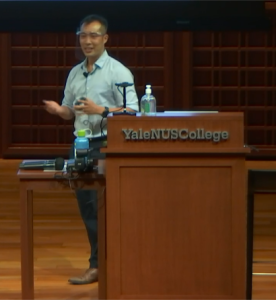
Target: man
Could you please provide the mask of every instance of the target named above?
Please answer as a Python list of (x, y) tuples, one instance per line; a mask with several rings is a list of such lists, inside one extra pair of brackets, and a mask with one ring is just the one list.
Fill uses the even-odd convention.
[[(76, 118), (74, 123), (75, 129), (74, 134), (77, 135), (77, 131), (81, 129), (90, 129), (92, 132), (92, 143), (98, 143), (106, 139), (106, 116), (111, 112), (123, 110), (123, 100), (122, 91), (118, 90), (116, 83), (126, 82), (133, 83), (133, 77), (130, 71), (118, 61), (110, 57), (105, 49), (105, 45), (108, 40), (107, 30), (108, 26), (107, 20), (100, 16), (94, 15), (89, 15), (82, 20), (80, 24), (80, 29), (77, 33), (79, 37), (80, 46), (86, 58), (83, 62), (73, 67), (68, 76), (64, 92), (64, 97), (61, 105), (53, 101), (44, 100), (45, 108), (49, 113), (57, 115), (66, 120)], [(91, 255), (89, 259), (89, 267), (82, 276), (69, 278), (70, 284), (85, 284), (94, 282), (98, 280), (97, 236), (97, 195), (96, 191), (86, 190), (78, 190), (76, 193), (81, 216), (85, 225), (91, 249)], [(138, 100), (134, 85), (126, 89), (127, 111), (138, 111)], [(70, 158), (74, 157), (73, 145), (70, 152)]]

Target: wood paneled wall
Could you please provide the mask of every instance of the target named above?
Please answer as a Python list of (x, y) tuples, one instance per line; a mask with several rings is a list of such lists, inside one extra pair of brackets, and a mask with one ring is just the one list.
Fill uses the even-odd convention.
[[(253, 156), (276, 158), (276, 19), (275, 6), (271, 3), (266, 6), (274, 24), (273, 29), (268, 32), (144, 32), (111, 33), (107, 47), (109, 54), (129, 67), (134, 74), (136, 87), (139, 98), (143, 95), (145, 84), (151, 84), (158, 103), (158, 110), (185, 109), (200, 110), (241, 111), (245, 112), (245, 143), (264, 150), (253, 152)], [(42, 99), (54, 100), (60, 103), (62, 99), (64, 86), (68, 73), (72, 67), (83, 59), (75, 34), (63, 33), (42, 33), (0, 33), (0, 107), (1, 111), (0, 132), (1, 136), (0, 147), (0, 157), (9, 158), (19, 158), (67, 156), (69, 147), (73, 140), (73, 127), (71, 121), (65, 121), (44, 111), (42, 107)]]

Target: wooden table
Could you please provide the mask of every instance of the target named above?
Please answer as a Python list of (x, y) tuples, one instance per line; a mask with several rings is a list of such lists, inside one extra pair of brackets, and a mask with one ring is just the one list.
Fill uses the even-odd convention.
[[(34, 268), (33, 245), (33, 191), (35, 190), (40, 191), (59, 190), (77, 189), (81, 188), (88, 189), (95, 189), (105, 193), (105, 162), (99, 159), (97, 172), (85, 173), (79, 176), (79, 178), (74, 180), (70, 180), (70, 185), (68, 179), (56, 178), (61, 175), (60, 171), (56, 171), (19, 170), (17, 174), (19, 179), (20, 192), (21, 246), (21, 275), (22, 299), (34, 300)], [(99, 266), (101, 263), (101, 258), (104, 264), (105, 258), (105, 251), (104, 253), (105, 245), (105, 196), (103, 197), (99, 197), (98, 205), (99, 209), (98, 216), (98, 223), (99, 239), (98, 243), (99, 251)], [(105, 275), (99, 272), (99, 282), (101, 282), (104, 289), (105, 278), (100, 278)]]

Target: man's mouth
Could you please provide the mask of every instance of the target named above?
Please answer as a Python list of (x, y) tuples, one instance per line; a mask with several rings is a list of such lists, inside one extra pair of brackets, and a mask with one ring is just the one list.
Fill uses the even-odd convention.
[(85, 48), (85, 52), (92, 52), (94, 49), (95, 48)]

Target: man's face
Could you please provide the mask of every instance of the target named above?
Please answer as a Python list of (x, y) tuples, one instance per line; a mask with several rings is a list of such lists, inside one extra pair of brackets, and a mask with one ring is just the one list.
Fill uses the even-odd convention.
[(98, 58), (103, 52), (105, 47), (105, 43), (106, 43), (108, 39), (108, 35), (104, 33), (104, 30), (101, 25), (98, 21), (97, 21), (87, 24), (83, 24), (80, 31), (79, 38), (81, 48), (85, 56), (89, 58), (89, 57)]

